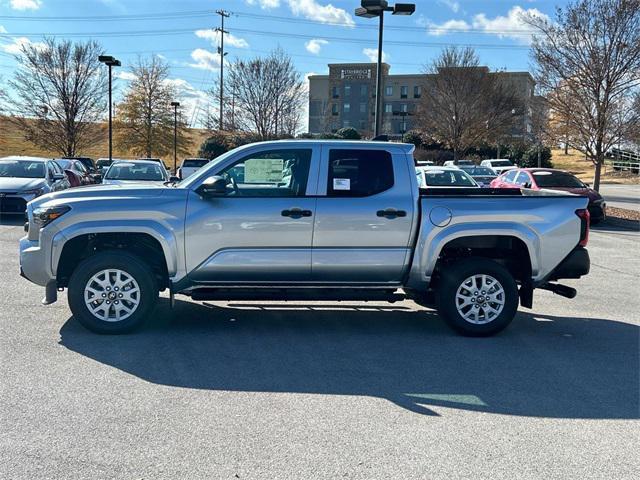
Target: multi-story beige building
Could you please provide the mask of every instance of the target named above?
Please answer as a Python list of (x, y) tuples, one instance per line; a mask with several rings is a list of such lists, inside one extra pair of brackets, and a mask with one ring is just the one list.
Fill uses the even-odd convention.
[[(310, 133), (321, 133), (334, 132), (344, 127), (353, 127), (364, 135), (369, 135), (374, 131), (375, 109), (376, 75), (377, 67), (376, 63), (354, 63), (352, 64), (329, 64), (329, 75), (314, 75), (309, 77), (309, 123), (308, 128)], [(412, 74), (390, 75), (390, 64), (382, 63), (382, 88), (383, 134), (401, 135), (417, 126), (415, 114), (421, 101), (422, 91), (432, 74)], [(531, 135), (531, 112), (530, 103), (534, 96), (535, 81), (528, 72), (505, 72), (505, 77), (522, 97), (525, 108), (523, 114), (519, 115), (518, 126), (512, 130), (512, 136), (524, 138)]]

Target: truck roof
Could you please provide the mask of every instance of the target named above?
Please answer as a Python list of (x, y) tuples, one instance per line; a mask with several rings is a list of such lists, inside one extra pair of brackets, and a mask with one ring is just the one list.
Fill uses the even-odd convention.
[(319, 144), (334, 147), (357, 148), (382, 148), (388, 150), (399, 150), (407, 154), (412, 153), (415, 148), (415, 145), (407, 143), (376, 141), (350, 140), (324, 139), (288, 139), (284, 140), (277, 140), (258, 142), (246, 145), (286, 145), (315, 145)]

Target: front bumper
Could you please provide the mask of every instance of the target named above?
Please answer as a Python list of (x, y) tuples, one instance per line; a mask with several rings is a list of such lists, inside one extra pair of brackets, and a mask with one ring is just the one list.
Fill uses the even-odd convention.
[(56, 280), (49, 268), (51, 264), (48, 253), (42, 248), (37, 240), (29, 240), (26, 236), (21, 238), (19, 243), (20, 257), (20, 274), (29, 281), (38, 285), (45, 286)]

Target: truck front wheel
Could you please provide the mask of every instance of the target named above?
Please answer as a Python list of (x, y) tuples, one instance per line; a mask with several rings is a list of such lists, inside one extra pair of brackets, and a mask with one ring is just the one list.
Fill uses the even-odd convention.
[(76, 267), (68, 285), (68, 302), (74, 317), (86, 328), (96, 333), (105, 334), (117, 334), (128, 333), (141, 325), (155, 306), (158, 296), (158, 290), (153, 273), (149, 267), (137, 257), (125, 252), (115, 251), (99, 252), (86, 259)]
[(452, 328), (465, 335), (472, 336), (487, 336), (492, 335), (506, 328), (515, 316), (519, 301), (517, 285), (512, 275), (501, 265), (494, 261), (483, 258), (469, 258), (456, 263), (443, 269), (440, 285), (437, 292), (437, 305), (439, 313)]

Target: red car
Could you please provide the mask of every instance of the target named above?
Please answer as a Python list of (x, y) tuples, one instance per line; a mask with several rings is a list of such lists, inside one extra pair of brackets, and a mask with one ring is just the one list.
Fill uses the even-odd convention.
[(496, 188), (529, 188), (535, 190), (539, 190), (543, 189), (563, 191), (589, 197), (588, 209), (591, 217), (591, 223), (597, 223), (606, 219), (606, 204), (602, 196), (596, 191), (570, 173), (565, 171), (545, 168), (522, 168), (507, 171), (492, 181), (489, 187)]
[(96, 183), (95, 179), (91, 174), (91, 173), (81, 161), (73, 159), (55, 159), (56, 163), (63, 169), (69, 181), (71, 187), (74, 187), (93, 184)]

